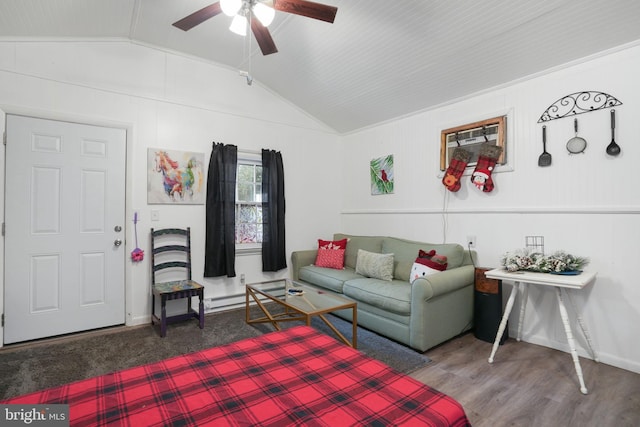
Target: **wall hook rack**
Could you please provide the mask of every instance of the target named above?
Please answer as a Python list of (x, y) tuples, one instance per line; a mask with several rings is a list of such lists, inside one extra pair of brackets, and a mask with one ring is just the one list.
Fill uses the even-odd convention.
[(622, 105), (622, 102), (613, 96), (603, 92), (595, 91), (582, 91), (567, 95), (559, 99), (549, 106), (541, 116), (537, 123), (542, 123), (548, 121), (585, 113), (615, 106)]

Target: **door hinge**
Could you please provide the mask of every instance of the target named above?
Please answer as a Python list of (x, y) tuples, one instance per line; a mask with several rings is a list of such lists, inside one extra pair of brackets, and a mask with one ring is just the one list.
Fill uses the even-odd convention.
[(3, 144), (6, 145), (7, 143), (7, 139), (6, 132), (3, 132)]
[(1, 229), (2, 236), (5, 236), (5, 224), (3, 221)]
[(1, 316), (1, 326), (4, 327), (5, 323), (5, 317), (4, 312)]

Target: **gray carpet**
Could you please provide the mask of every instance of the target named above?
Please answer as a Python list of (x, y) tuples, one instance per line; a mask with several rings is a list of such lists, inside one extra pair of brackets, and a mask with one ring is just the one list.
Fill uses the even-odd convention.
[[(32, 343), (28, 345), (8, 346), (0, 350), (0, 400), (58, 385), (164, 359), (170, 357), (228, 343), (274, 331), (273, 326), (264, 324), (246, 325), (244, 309), (207, 314), (204, 329), (200, 331), (195, 320), (169, 325), (166, 338), (159, 337), (159, 327), (144, 326), (128, 328), (123, 327), (107, 329), (101, 331)], [(407, 347), (358, 327), (358, 350), (406, 374), (430, 362), (429, 358)], [(351, 339), (351, 323), (329, 314), (329, 319), (347, 338)], [(331, 336), (335, 336), (321, 320), (313, 318), (312, 326)], [(301, 322), (287, 322), (285, 327), (298, 326)]]

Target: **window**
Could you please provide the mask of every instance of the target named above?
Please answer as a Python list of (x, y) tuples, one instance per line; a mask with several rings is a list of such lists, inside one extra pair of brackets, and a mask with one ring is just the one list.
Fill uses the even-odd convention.
[(251, 159), (244, 159), (238, 158), (236, 190), (235, 231), (235, 243), (242, 245), (245, 249), (260, 248), (262, 243), (263, 231), (261, 197), (262, 199), (262, 169), (261, 160)]
[(476, 166), (480, 149), (483, 144), (487, 144), (497, 145), (503, 147), (503, 151), (497, 161), (498, 164), (502, 165), (506, 163), (506, 147), (505, 143), (506, 137), (506, 116), (501, 116), (444, 130), (441, 133), (440, 169), (444, 172), (447, 168), (451, 157), (456, 147), (463, 147), (472, 154), (470, 161), (466, 164), (467, 168), (472, 168)]

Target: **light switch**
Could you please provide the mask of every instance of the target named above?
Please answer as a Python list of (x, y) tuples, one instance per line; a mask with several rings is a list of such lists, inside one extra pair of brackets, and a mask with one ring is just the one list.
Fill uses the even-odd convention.
[(160, 219), (160, 215), (159, 210), (151, 210), (151, 221), (159, 221)]

